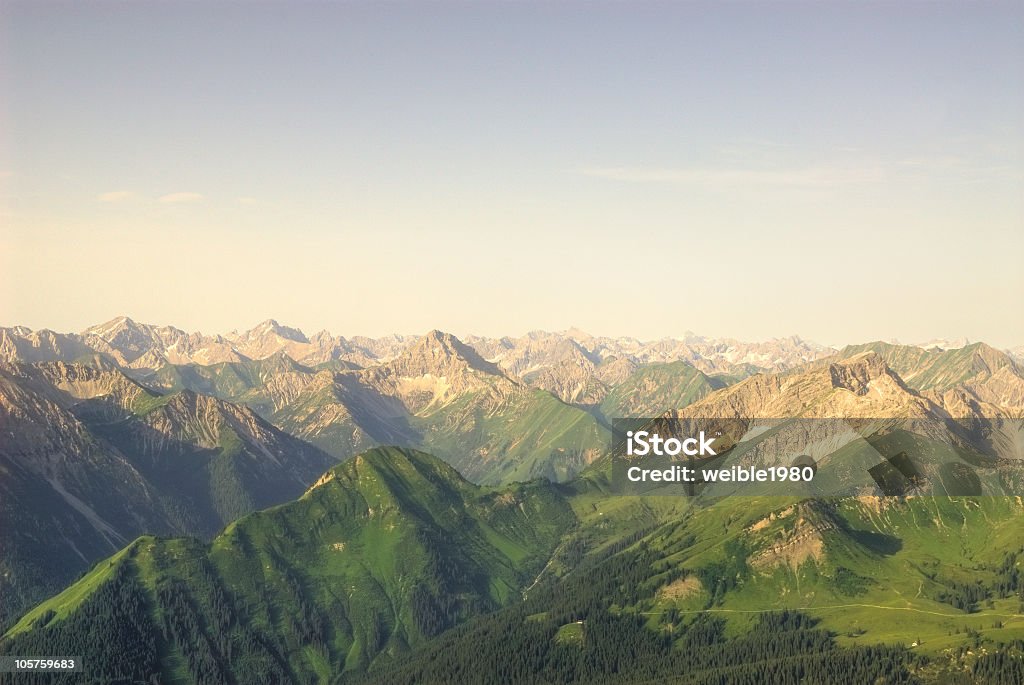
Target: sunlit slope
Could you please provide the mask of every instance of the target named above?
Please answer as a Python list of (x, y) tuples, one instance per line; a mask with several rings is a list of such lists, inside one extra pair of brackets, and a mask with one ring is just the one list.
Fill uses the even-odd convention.
[(403, 660), (370, 675), (369, 683), (434, 682), (449, 676), (484, 683), (526, 681), (592, 683), (741, 683), (792, 682), (1016, 683), (1023, 674), (1024, 615), (1020, 567), (1024, 559), (1024, 507), (1014, 498), (948, 498), (816, 500), (734, 497), (695, 504), (688, 515), (670, 517), (644, 535), (606, 549), (606, 554), (585, 558), (576, 570), (531, 589), (526, 601), (454, 628)]
[[(471, 485), (439, 459), (411, 450), (379, 447), (327, 472), (318, 484), (297, 501), (246, 517), (229, 527), (208, 546), (191, 539), (141, 538), (62, 594), (35, 608), (11, 630), (0, 648), (6, 653), (28, 653), (50, 644), (87, 644), (91, 633), (107, 631), (112, 641), (123, 640), (126, 653), (144, 653), (149, 640), (158, 647), (150, 662), (134, 665), (110, 656), (107, 671), (156, 669), (193, 683), (209, 673), (237, 682), (327, 681), (329, 672), (339, 668), (360, 670), (398, 654), (470, 616), (497, 608), (515, 598), (544, 565), (557, 543), (576, 517), (550, 484), (534, 483), (494, 491)], [(127, 613), (140, 628), (136, 639), (118, 633), (119, 627), (98, 625), (94, 617)]]

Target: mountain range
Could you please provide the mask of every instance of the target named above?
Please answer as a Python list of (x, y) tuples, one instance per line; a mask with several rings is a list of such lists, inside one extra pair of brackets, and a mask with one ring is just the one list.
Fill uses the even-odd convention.
[[(160, 326), (138, 323), (127, 317), (120, 317), (77, 333), (58, 333), (48, 330), (33, 331), (24, 327), (0, 328), (0, 359), (11, 361), (70, 361), (93, 352), (106, 355), (123, 367), (155, 371), (165, 365), (210, 364), (266, 359), (280, 352), (309, 367), (339, 361), (365, 367), (389, 361), (418, 340), (420, 336), (394, 335), (378, 338), (334, 336), (324, 330), (308, 338), (302, 331), (268, 320), (247, 331), (218, 334), (188, 333), (172, 326)], [(596, 337), (572, 328), (562, 333), (532, 332), (518, 338), (467, 336), (465, 343), (512, 376), (528, 378), (550, 368), (572, 364), (593, 371), (600, 366), (623, 359), (635, 364), (686, 361), (707, 374), (734, 373), (747, 369), (784, 370), (831, 353), (829, 348), (794, 337), (761, 343), (747, 343), (726, 339), (716, 340), (688, 334), (681, 338), (642, 342), (630, 337)], [(613, 380), (619, 371), (605, 369), (599, 376), (610, 375)], [(567, 394), (580, 393), (576, 387), (566, 387)], [(564, 400), (575, 402), (577, 398), (566, 396)]]
[[(111, 681), (161, 674), (169, 682), (336, 682), (435, 682), (445, 670), (478, 662), (481, 682), (502, 682), (502, 672), (548, 673), (537, 681), (617, 681), (595, 663), (615, 657), (621, 682), (691, 672), (690, 682), (718, 682), (736, 650), (761, 649), (734, 636), (790, 626), (797, 641), (819, 645), (822, 659), (801, 655), (807, 674), (850, 660), (849, 674), (925, 680), (963, 672), (971, 678), (1010, 667), (991, 661), (1024, 636), (1018, 558), (1024, 551), (1020, 498), (992, 496), (971, 500), (940, 493), (902, 499), (872, 496), (826, 500), (759, 498), (702, 499), (610, 496), (608, 456), (614, 419), (629, 417), (786, 418), (967, 419), (974, 431), (953, 436), (964, 464), (1015, 463), (1024, 457), (1024, 367), (1013, 356), (978, 342), (951, 349), (876, 342), (833, 350), (794, 338), (756, 345), (687, 337), (650, 343), (588, 336), (578, 331), (462, 341), (445, 332), (372, 339), (306, 335), (271, 321), (243, 334), (205, 336), (118, 319), (78, 334), (0, 328), (0, 530), (0, 623), (10, 628), (0, 643), (2, 654), (53, 644), (97, 656)], [(947, 436), (919, 435), (894, 426), (871, 444), (887, 457), (902, 451), (928, 459)], [(912, 613), (926, 649), (913, 652), (889, 616)], [(707, 661), (687, 661), (662, 645), (700, 644)], [(792, 659), (765, 655), (749, 677), (789, 667)], [(651, 671), (641, 654), (664, 665)]]

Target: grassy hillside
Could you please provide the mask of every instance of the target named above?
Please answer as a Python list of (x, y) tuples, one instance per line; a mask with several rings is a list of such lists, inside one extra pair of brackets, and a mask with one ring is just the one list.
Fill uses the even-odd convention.
[[(94, 611), (118, 611), (110, 605), (95, 606), (99, 593), (129, 594), (140, 633), (134, 641), (111, 633), (110, 640), (124, 640), (125, 654), (137, 654), (157, 645), (149, 666), (169, 675), (172, 681), (193, 682), (208, 677), (215, 682), (329, 682), (331, 671), (364, 670), (407, 651), (464, 619), (506, 605), (540, 570), (575, 516), (551, 484), (535, 483), (494, 490), (473, 486), (438, 459), (410, 450), (380, 447), (331, 470), (300, 500), (240, 519), (208, 545), (189, 539), (141, 538), (67, 590), (22, 617), (0, 644), (3, 653), (20, 653), (47, 644), (67, 644), (73, 653), (93, 639), (86, 631), (113, 631), (95, 626)], [(136, 668), (112, 655), (103, 667), (108, 674)]]
[(568, 480), (599, 454), (605, 451), (610, 442), (610, 433), (587, 412), (566, 404), (543, 390), (525, 390), (497, 408), (490, 408), (472, 396), (464, 397), (436, 412), (412, 420), (412, 425), (420, 430), (423, 448), (444, 458), (468, 478), (476, 482), (495, 484), (503, 482), (523, 481), (540, 477), (555, 481)]
[[(1017, 683), (1024, 673), (1024, 506), (1018, 497), (996, 495), (1008, 483), (975, 452), (901, 430), (887, 429), (818, 461), (823, 473), (832, 459), (862, 470), (884, 456), (909, 454), (929, 479), (909, 496), (802, 497), (718, 496), (710, 488), (694, 498), (614, 496), (605, 469), (595, 467), (565, 485), (537, 481), (498, 488), (474, 486), (443, 461), (412, 449), (376, 448), (334, 468), (297, 501), (243, 517), (207, 545), (191, 539), (140, 538), (61, 594), (31, 610), (0, 642), (0, 652), (12, 655), (61, 644), (71, 652), (99, 649), (106, 677), (135, 677), (142, 665), (171, 682), (417, 683), (458, 682), (913, 683)], [(949, 466), (959, 460), (977, 466), (979, 495), (959, 496), (967, 475)]]
[(657, 416), (668, 410), (682, 408), (726, 385), (723, 380), (707, 376), (685, 361), (648, 365), (640, 368), (622, 383), (615, 386), (600, 405), (600, 413), (608, 421), (621, 418)]
[(687, 514), (666, 519), (647, 535), (628, 539), (583, 563), (577, 571), (538, 586), (523, 603), (478, 618), (441, 636), (410, 656), (365, 678), (368, 683), (411, 683), (467, 678), (480, 683), (523, 682), (633, 683), (638, 682), (718, 683), (830, 682), (1017, 683), (1024, 675), (1024, 613), (1020, 566), (1024, 557), (1021, 505), (1011, 498), (931, 498), (889, 503), (879, 510), (870, 502), (733, 498), (698, 505)]

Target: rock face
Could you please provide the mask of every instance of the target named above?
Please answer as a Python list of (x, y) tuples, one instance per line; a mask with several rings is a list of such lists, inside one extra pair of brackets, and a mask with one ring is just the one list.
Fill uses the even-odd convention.
[[(883, 417), (1022, 418), (1020, 391), (1023, 381), (1019, 367), (1001, 353), (996, 353), (1005, 363), (993, 372), (988, 365), (972, 366), (970, 372), (948, 372), (940, 368), (924, 354), (919, 363), (936, 373), (930, 377), (944, 380), (926, 384), (924, 389), (904, 380), (904, 376), (891, 368), (884, 355), (869, 349), (840, 354), (787, 373), (757, 375), (730, 386), (683, 410), (682, 414), (695, 416), (794, 417), (841, 418)], [(910, 378), (921, 380), (923, 376), (911, 367)]]
[(62, 361), (42, 362), (29, 366), (13, 367), (13, 371), (20, 376), (38, 392), (51, 397), (58, 403), (64, 406), (75, 405), (79, 414), (88, 407), (95, 411), (105, 408), (112, 418), (124, 417), (147, 398), (156, 397), (154, 393), (127, 376), (115, 365), (100, 357), (94, 357), (87, 363), (67, 363)]
[(748, 529), (748, 534), (758, 542), (759, 551), (751, 555), (748, 562), (754, 569), (765, 571), (777, 566), (784, 566), (795, 573), (803, 563), (820, 561), (825, 553), (826, 539), (832, 533), (838, 531), (840, 527), (829, 507), (814, 500), (809, 500), (769, 514)]

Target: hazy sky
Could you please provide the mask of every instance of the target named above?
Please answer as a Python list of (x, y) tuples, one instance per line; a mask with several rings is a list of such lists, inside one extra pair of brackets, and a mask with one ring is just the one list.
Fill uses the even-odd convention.
[(263, 319), (348, 335), (445, 329), (458, 333), (509, 334), (577, 326), (595, 333), (652, 338), (691, 331), (756, 340), (795, 333), (827, 343), (965, 336), (1005, 347), (1024, 343), (1024, 2), (742, 3), (396, 3), (0, 2), (0, 324), (75, 330), (118, 315), (212, 332), (250, 326)]

